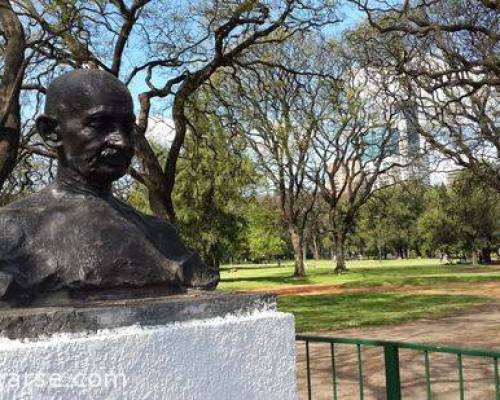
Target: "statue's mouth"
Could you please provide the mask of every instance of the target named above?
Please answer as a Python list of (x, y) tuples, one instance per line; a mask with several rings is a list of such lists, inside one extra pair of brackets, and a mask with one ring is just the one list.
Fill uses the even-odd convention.
[(105, 149), (99, 156), (99, 162), (104, 164), (116, 167), (122, 167), (127, 168), (130, 164), (132, 157), (128, 152), (121, 151), (114, 149)]
[(130, 157), (129, 157), (125, 155), (117, 154), (119, 155), (108, 156), (101, 159), (101, 161), (105, 163), (106, 164), (116, 166), (124, 166), (128, 167), (130, 163)]

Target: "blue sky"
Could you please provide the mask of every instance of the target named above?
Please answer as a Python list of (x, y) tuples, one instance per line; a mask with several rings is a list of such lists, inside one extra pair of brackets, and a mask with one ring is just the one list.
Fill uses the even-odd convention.
[[(364, 13), (359, 10), (351, 3), (343, 1), (338, 9), (341, 22), (324, 28), (325, 35), (332, 37), (339, 37), (346, 30), (352, 28), (360, 22), (364, 17)], [(126, 51), (128, 60), (127, 64), (132, 65), (136, 65), (146, 58), (142, 46), (132, 43), (131, 43)], [(133, 94), (137, 109), (138, 108), (137, 99), (137, 95), (142, 92), (149, 90), (144, 82), (145, 74), (138, 74), (136, 78), (130, 83), (129, 87)], [(165, 117), (170, 114), (167, 108), (166, 110), (161, 110), (161, 114)], [(160, 110), (155, 110), (156, 112), (160, 112)]]

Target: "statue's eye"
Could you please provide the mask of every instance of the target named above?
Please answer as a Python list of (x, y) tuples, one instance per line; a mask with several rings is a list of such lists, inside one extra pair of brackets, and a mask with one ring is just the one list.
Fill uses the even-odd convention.
[(88, 126), (97, 129), (101, 129), (105, 127), (106, 125), (106, 121), (102, 119), (92, 119), (88, 124)]

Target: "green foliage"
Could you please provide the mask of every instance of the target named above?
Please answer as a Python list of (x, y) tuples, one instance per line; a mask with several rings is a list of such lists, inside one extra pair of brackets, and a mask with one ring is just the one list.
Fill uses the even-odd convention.
[(148, 193), (146, 187), (136, 182), (135, 182), (131, 190), (126, 199), (128, 203), (138, 210), (145, 214), (153, 215), (151, 209), (149, 205), (148, 197)]
[(243, 146), (237, 139), (229, 136), (216, 116), (193, 113), (191, 123), (195, 130), (191, 130), (186, 142), (181, 158), (178, 163), (174, 199), (180, 232), (187, 245), (198, 251), (206, 261), (213, 265), (218, 266), (220, 262), (240, 253), (245, 243), (243, 210), (248, 200), (248, 190), (255, 180), (255, 173), (252, 162), (243, 153)]
[(283, 230), (280, 217), (279, 210), (277, 210), (272, 198), (265, 197), (261, 199), (256, 199), (249, 203), (245, 211), (245, 218), (247, 222), (246, 237), (249, 255), (252, 260), (258, 260), (269, 259), (270, 257), (282, 254), (286, 248), (286, 243), (284, 237), (286, 233)]
[(436, 187), (428, 187), (416, 182), (395, 186), (380, 190), (363, 208), (357, 232), (366, 246), (367, 253), (384, 257), (389, 253), (403, 257), (409, 256), (411, 251), (416, 255), (433, 255), (437, 252), (446, 253), (450, 255), (471, 257), (474, 264), (477, 251), (482, 251), (482, 262), (489, 262), (489, 255), (500, 243), (498, 232), (500, 231), (500, 195), (469, 173), (462, 171), (456, 175), (452, 185)]
[(425, 211), (420, 217), (418, 221), (420, 235), (424, 239), (426, 247), (430, 249), (438, 249), (449, 254), (464, 254), (471, 255), (474, 263), (477, 252), (482, 250), (482, 262), (489, 262), (490, 252), (500, 245), (500, 239), (498, 235), (500, 228), (500, 195), (495, 191), (480, 181), (469, 172), (463, 171), (456, 175), (454, 181), (448, 188), (442, 187), (430, 189), (427, 194), (427, 205)]
[(16, 166), (8, 178), (4, 183), (0, 191), (0, 207), (6, 206), (10, 203), (21, 200), (40, 190), (49, 183), (49, 177), (39, 171), (45, 171), (50, 168), (50, 162), (48, 162), (42, 158), (35, 158), (21, 157)]
[(386, 256), (388, 252), (403, 257), (408, 257), (410, 249), (414, 249), (420, 256), (420, 249), (421, 241), (419, 236), (416, 222), (425, 207), (425, 194), (428, 188), (416, 181), (387, 188), (381, 190), (369, 200), (363, 209), (361, 215), (358, 233), (364, 240), (368, 247), (368, 253), (382, 257)]
[(436, 250), (450, 254), (456, 253), (457, 249), (458, 235), (457, 230), (458, 228), (455, 219), (450, 215), (449, 208), (451, 201), (450, 195), (445, 185), (440, 187), (430, 188), (425, 195), (426, 207), (424, 211), (420, 216), (417, 222), (418, 233), (423, 241), (423, 250), (429, 254), (431, 254)]
[[(252, 187), (258, 179), (252, 162), (244, 153), (244, 145), (240, 139), (231, 136), (224, 128), (216, 115), (199, 112), (193, 106), (190, 112), (190, 127), (176, 170), (176, 184), (173, 197), (177, 218), (177, 226), (181, 236), (187, 246), (199, 252), (205, 261), (217, 267), (221, 261), (227, 261), (246, 251), (246, 226), (245, 211), (251, 199)], [(151, 215), (147, 188), (136, 183), (127, 198), (128, 202), (141, 211)], [(158, 145), (153, 144), (153, 148), (160, 163), (165, 163), (167, 150)]]
[(448, 217), (454, 221), (456, 228), (460, 247), (467, 252), (474, 252), (481, 249), (488, 251), (500, 245), (500, 237), (497, 235), (500, 230), (500, 194), (486, 185), (469, 172), (464, 171), (457, 175), (450, 188), (450, 201), (448, 209)]

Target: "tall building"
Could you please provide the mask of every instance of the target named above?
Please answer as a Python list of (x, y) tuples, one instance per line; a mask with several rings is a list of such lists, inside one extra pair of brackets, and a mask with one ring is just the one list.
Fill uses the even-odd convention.
[[(410, 103), (405, 103), (400, 106), (400, 110), (394, 127), (389, 130), (387, 128), (381, 129), (382, 128), (375, 129), (370, 140), (374, 142), (368, 148), (366, 158), (376, 159), (382, 150), (386, 155), (381, 165), (382, 170), (392, 165), (396, 165), (379, 177), (376, 186), (380, 187), (400, 181), (411, 180), (418, 180), (426, 184), (430, 184), (430, 177), (429, 160), (424, 151), (424, 141), (419, 132), (421, 125), (416, 111), (416, 107), (412, 107)], [(382, 149), (382, 143), (387, 139), (387, 144)]]
[[(360, 179), (358, 174), (361, 169), (375, 169), (375, 163), (380, 160), (381, 152), (385, 153), (379, 170), (390, 169), (378, 177), (374, 187), (378, 188), (403, 181), (412, 180), (418, 180), (426, 184), (430, 184), (430, 177), (429, 160), (424, 151), (424, 141), (419, 132), (420, 127), (418, 119), (411, 110), (402, 109), (396, 122), (392, 128), (382, 127), (371, 129), (364, 137), (365, 146), (361, 159), (343, 161), (335, 172), (335, 183), (337, 190), (341, 190), (351, 180), (355, 181)], [(331, 162), (331, 169), (335, 163)]]
[(400, 107), (401, 123), (404, 134), (403, 136), (401, 154), (404, 160), (405, 168), (403, 168), (404, 179), (414, 179), (419, 180), (426, 184), (430, 184), (430, 177), (429, 158), (425, 151), (425, 142), (419, 133), (425, 124), (425, 122), (420, 120), (418, 114), (416, 104), (409, 101), (402, 103)]

